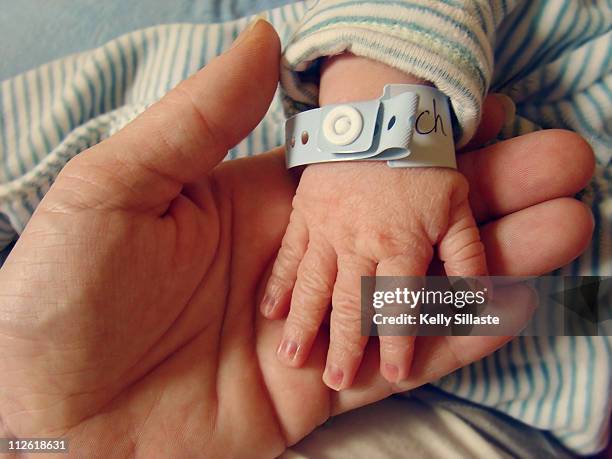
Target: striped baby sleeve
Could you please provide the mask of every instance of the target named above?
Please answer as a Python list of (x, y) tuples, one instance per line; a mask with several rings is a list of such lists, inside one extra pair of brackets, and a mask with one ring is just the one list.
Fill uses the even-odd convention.
[[(2, 213), (0, 213), (0, 251), (5, 247), (9, 245), (16, 237), (16, 233), (12, 226), (8, 217)], [(0, 256), (0, 267), (2, 264), (2, 259)]]
[(347, 52), (378, 61), (433, 82), (442, 91), (450, 97), (458, 123), (456, 135), (458, 146), (462, 146), (473, 136), (480, 120), (480, 110), (492, 77), (495, 34), (496, 27), (520, 0), (403, 0), (399, 1), (379, 0), (358, 1), (352, 0), (320, 0), (311, 2), (296, 32), (283, 52), (281, 75), (286, 113), (290, 116), (299, 111), (316, 106), (318, 101), (318, 65), (321, 57)]

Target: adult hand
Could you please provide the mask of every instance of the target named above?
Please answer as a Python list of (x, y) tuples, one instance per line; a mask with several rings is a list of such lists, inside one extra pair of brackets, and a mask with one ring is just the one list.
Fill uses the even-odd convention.
[[(338, 393), (328, 390), (322, 381), (326, 343), (322, 333), (304, 369), (286, 368), (275, 356), (283, 322), (266, 321), (257, 315), (256, 303), (261, 279), (280, 244), (296, 187), (284, 168), (281, 152), (217, 165), (229, 147), (248, 133), (263, 115), (276, 88), (279, 42), (270, 25), (259, 21), (230, 51), (184, 82), (119, 133), (75, 158), (65, 167), (35, 213), (0, 273), (0, 402), (1, 436), (67, 436), (72, 454), (81, 457), (161, 456), (254, 457), (278, 455), (288, 445), (301, 439), (331, 415), (383, 398), (397, 389), (379, 377), (375, 350), (369, 353), (352, 389)], [(461, 168), (475, 190), (471, 204), (480, 223), (492, 274), (523, 275), (543, 273), (568, 262), (586, 246), (592, 225), (585, 206), (567, 197), (583, 187), (593, 168), (589, 147), (575, 135), (558, 131), (530, 135), (461, 156)], [(502, 346), (504, 338), (440, 338), (424, 338), (415, 355), (411, 377), (401, 389), (423, 385)], [(571, 156), (573, 169), (564, 166)]]

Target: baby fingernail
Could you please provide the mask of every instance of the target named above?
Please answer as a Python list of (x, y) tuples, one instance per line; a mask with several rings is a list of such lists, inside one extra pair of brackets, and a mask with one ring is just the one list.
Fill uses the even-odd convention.
[(292, 362), (296, 355), (299, 347), (297, 343), (293, 340), (283, 339), (280, 344), (278, 348), (277, 353), (278, 357), (287, 362)]
[(326, 368), (324, 376), (324, 380), (327, 386), (337, 391), (341, 389), (344, 377), (344, 373), (341, 368), (334, 364), (329, 364)]
[(398, 382), (399, 376), (399, 368), (395, 365), (387, 363), (385, 365), (385, 371), (387, 379), (391, 382)]
[(261, 311), (263, 315), (267, 317), (267, 316), (271, 315), (274, 310), (276, 305), (276, 301), (275, 298), (270, 295), (271, 294), (266, 293), (262, 301), (261, 306)]

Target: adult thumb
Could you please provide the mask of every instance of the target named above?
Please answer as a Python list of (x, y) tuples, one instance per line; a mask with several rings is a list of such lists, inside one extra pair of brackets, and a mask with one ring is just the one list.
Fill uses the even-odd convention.
[(201, 178), (223, 159), (228, 150), (244, 138), (259, 122), (266, 112), (277, 88), (280, 42), (272, 26), (263, 19), (257, 19), (244, 30), (228, 51), (213, 60), (197, 73), (180, 84), (118, 133), (74, 158), (63, 170), (57, 180), (78, 176), (80, 205), (89, 195), (99, 207), (154, 211), (178, 196), (184, 184)]

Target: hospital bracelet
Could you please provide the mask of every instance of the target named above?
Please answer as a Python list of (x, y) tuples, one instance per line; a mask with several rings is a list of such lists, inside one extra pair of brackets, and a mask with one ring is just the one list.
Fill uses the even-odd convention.
[(286, 162), (287, 168), (316, 163), (365, 160), (370, 161), (386, 161), (389, 167), (397, 168), (412, 167), (445, 167), (457, 169), (449, 102), (448, 97), (433, 87), (417, 85), (395, 84), (385, 86), (382, 97), (375, 100), (330, 105), (302, 112), (287, 120), (285, 125), (286, 143)]

